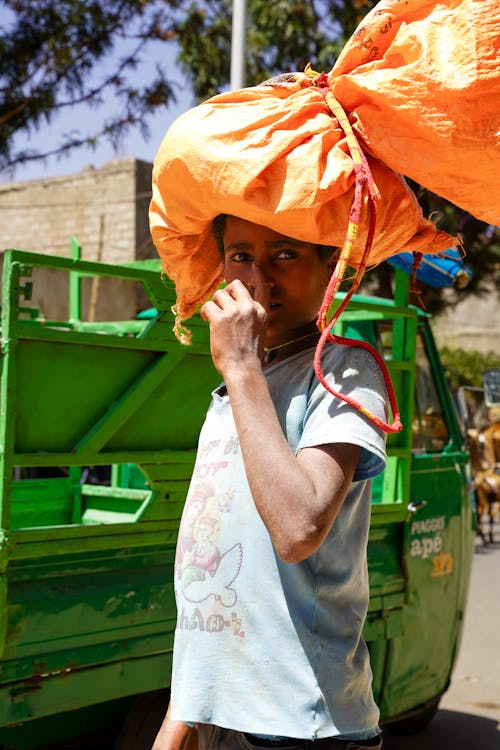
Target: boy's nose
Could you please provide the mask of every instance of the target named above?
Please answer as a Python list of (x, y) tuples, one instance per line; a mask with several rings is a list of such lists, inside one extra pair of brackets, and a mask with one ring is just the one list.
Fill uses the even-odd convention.
[(272, 287), (274, 286), (274, 281), (265, 273), (260, 265), (255, 262), (251, 264), (250, 275), (248, 279), (247, 287), (250, 294), (253, 299), (259, 302), (268, 310)]
[(251, 271), (251, 280), (254, 284), (258, 281), (263, 282), (271, 288), (274, 286), (274, 279), (270, 268), (266, 265), (261, 264), (253, 261)]

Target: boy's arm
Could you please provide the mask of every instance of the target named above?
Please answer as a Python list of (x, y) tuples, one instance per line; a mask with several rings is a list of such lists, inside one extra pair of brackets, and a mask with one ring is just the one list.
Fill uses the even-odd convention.
[(269, 532), (277, 554), (285, 562), (297, 562), (317, 551), (332, 526), (350, 487), (359, 456), (360, 448), (347, 442), (303, 449), (295, 457), (280, 426), (261, 366), (262, 333), (265, 327), (266, 308), (257, 301), (252, 299), (241, 282), (234, 282), (214, 295), (214, 300), (203, 307), (202, 314), (210, 323), (212, 355), (216, 366), (223, 377), (230, 398), (249, 484), (256, 507)]
[(360, 447), (347, 443), (327, 445), (303, 449), (296, 456), (292, 451), (282, 431), (262, 371), (244, 371), (231, 373), (225, 382), (230, 397), (247, 476), (256, 507), (269, 532), (277, 553), (284, 562), (297, 562), (311, 555), (318, 549), (332, 526), (350, 487), (359, 456)]
[(191, 727), (183, 722), (171, 720), (170, 705), (169, 706), (167, 712), (153, 745), (152, 750), (198, 750), (198, 733), (196, 727)]

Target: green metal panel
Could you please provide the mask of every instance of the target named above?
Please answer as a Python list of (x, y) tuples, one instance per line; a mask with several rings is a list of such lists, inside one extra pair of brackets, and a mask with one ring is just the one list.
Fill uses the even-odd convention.
[[(81, 321), (82, 301), (81, 276), (77, 272), (73, 271), (69, 273), (69, 321)], [(73, 260), (81, 260), (81, 247), (76, 238), (72, 236), (70, 243), (70, 253)]]
[(385, 678), (381, 700), (382, 718), (389, 718), (402, 714), (444, 692), (448, 685), (462, 628), (470, 566), (473, 537), (469, 501), (460, 467), (461, 455), (450, 455), (448, 461), (436, 456), (415, 456), (412, 473), (412, 499), (419, 509), (406, 523), (403, 551), (405, 576), (407, 580), (407, 599), (403, 608), (402, 632), (389, 642)]
[(13, 528), (27, 528), (31, 527), (65, 525), (72, 523), (74, 501), (76, 492), (80, 490), (80, 483), (71, 477), (62, 477), (58, 478), (28, 479), (14, 480), (12, 487), (12, 509), (11, 524)]
[(443, 450), (432, 454), (416, 453), (411, 459), (408, 512), (404, 523), (402, 561), (406, 587), (405, 603), (401, 611), (402, 619), (401, 632), (387, 641), (384, 677), (379, 696), (382, 720), (390, 720), (411, 712), (418, 706), (440, 696), (447, 688), (459, 646), (467, 597), (474, 539), (474, 528), (472, 506), (467, 487), (466, 465), (469, 457), (461, 448), (458, 424), (428, 321), (422, 316), (420, 322), (421, 333), (449, 438)]
[[(195, 345), (184, 349), (171, 333), (173, 292), (160, 282), (158, 266), (116, 267), (14, 251), (6, 254), (3, 287), (0, 405), (1, 472), (0, 597), (0, 727), (168, 685), (173, 634), (176, 618), (173, 591), (173, 564), (178, 524), (194, 460), (198, 434), (211, 390), (220, 380), (210, 360), (206, 327), (195, 321)], [(159, 313), (155, 320), (89, 324), (81, 320), (79, 280), (94, 274), (141, 282)], [(58, 269), (72, 276), (70, 321), (49, 321), (20, 307), (26, 280), (35, 266)], [(134, 465), (144, 478), (142, 487), (82, 484), (82, 467), (113, 464)], [(21, 478), (30, 468), (68, 467), (66, 477)]]
[[(401, 434), (388, 436), (388, 457), (386, 471), (374, 481), (372, 516), (368, 551), (370, 586), (370, 604), (364, 632), (369, 647), (374, 675), (374, 694), (381, 707), (382, 721), (399, 718), (442, 694), (448, 685), (460, 638), (466, 601), (474, 536), (471, 504), (466, 487), (465, 465), (468, 457), (461, 449), (459, 428), (427, 317), (407, 305), (408, 282), (400, 275), (396, 292), (396, 305), (386, 302), (357, 299), (344, 313), (338, 327), (339, 334), (368, 341), (384, 355), (397, 396), (404, 428)], [(430, 455), (412, 455), (412, 428), (414, 416), (415, 356), (418, 329), (422, 335), (450, 439), (443, 451)], [(390, 343), (383, 346), (378, 331), (392, 331)]]
[[(386, 471), (374, 481), (373, 494), (375, 504), (394, 504), (393, 515), (402, 520), (406, 512), (405, 504), (409, 495), (412, 435), (411, 428), (413, 416), (413, 394), (415, 378), (415, 346), (417, 326), (417, 311), (405, 304), (404, 286), (402, 293), (398, 287), (398, 306), (388, 300), (375, 300), (360, 297), (353, 299), (337, 324), (335, 332), (342, 336), (366, 341), (373, 346), (384, 359), (394, 387), (403, 425), (402, 432), (388, 436), (387, 445), (389, 459)], [(389, 336), (389, 346), (385, 349), (380, 332), (385, 329)]]
[[(15, 251), (6, 254), (3, 287), (0, 395), (0, 481), (1, 503), (0, 560), (0, 728), (167, 686), (176, 616), (173, 592), (173, 566), (178, 525), (194, 462), (198, 433), (212, 389), (220, 380), (211, 363), (207, 327), (195, 318), (193, 348), (182, 348), (171, 333), (173, 290), (161, 283), (158, 263), (150, 262), (114, 267), (80, 260), (75, 242), (72, 260)], [(343, 315), (337, 332), (381, 344), (377, 330), (390, 330), (390, 344), (382, 347), (396, 388), (405, 430), (389, 438), (387, 470), (375, 483), (368, 553), (371, 594), (365, 633), (371, 654), (375, 695), (387, 720), (424, 702), (445, 689), (458, 644), (466, 599), (473, 536), (471, 506), (465, 488), (464, 462), (454, 413), (427, 321), (419, 316), (451, 439), (441, 454), (412, 456), (413, 397), (418, 316), (398, 287), (397, 302), (355, 298)], [(158, 316), (140, 321), (89, 323), (81, 320), (80, 279), (96, 275), (141, 282)], [(48, 321), (25, 304), (31, 270), (38, 265), (70, 274), (70, 320)], [(113, 466), (109, 485), (84, 481), (83, 467)], [(25, 479), (26, 473), (64, 466), (68, 476)], [(445, 519), (441, 542), (424, 529)], [(411, 499), (416, 506), (428, 496), (428, 503), (412, 515), (407, 507)], [(424, 644), (432, 641), (432, 668)], [(419, 540), (427, 555), (417, 554)]]

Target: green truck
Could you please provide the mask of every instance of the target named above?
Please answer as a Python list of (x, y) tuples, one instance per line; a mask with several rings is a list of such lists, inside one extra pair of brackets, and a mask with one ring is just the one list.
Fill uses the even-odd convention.
[[(176, 614), (173, 589), (173, 566), (177, 531), (194, 459), (198, 434), (212, 389), (220, 381), (210, 360), (208, 330), (200, 319), (193, 320), (193, 346), (181, 347), (172, 332), (173, 289), (163, 282), (156, 260), (116, 267), (100, 263), (13, 250), (5, 252), (2, 294), (0, 416), (0, 748), (74, 747), (76, 738), (84, 738), (80, 747), (148, 748), (167, 702)], [(407, 277), (400, 273), (395, 301), (354, 297), (338, 324), (337, 333), (370, 342), (383, 354), (398, 396), (404, 431), (388, 437), (388, 468), (374, 484), (369, 550), (370, 604), (364, 633), (371, 653), (375, 693), (384, 723), (407, 730), (429, 721), (448, 685), (460, 642), (474, 542), (474, 511), (468, 487), (468, 459), (427, 316), (407, 304)], [(88, 322), (81, 318), (81, 285), (84, 278), (103, 278), (142, 286), (156, 313), (128, 321)], [(67, 320), (50, 320), (28, 302), (40, 268), (65, 276), (70, 291)]]

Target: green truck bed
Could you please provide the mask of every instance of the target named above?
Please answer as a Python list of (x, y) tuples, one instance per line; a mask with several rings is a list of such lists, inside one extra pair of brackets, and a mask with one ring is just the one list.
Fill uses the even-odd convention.
[[(103, 709), (94, 725), (120, 722), (132, 698), (168, 687), (176, 616), (173, 589), (173, 565), (178, 525), (194, 460), (198, 434), (212, 389), (220, 380), (211, 363), (207, 328), (198, 318), (193, 321), (193, 346), (181, 347), (171, 332), (174, 291), (162, 282), (157, 262), (117, 267), (14, 250), (5, 254), (2, 303), (0, 407), (0, 742), (9, 747), (40, 747), (44, 731), (51, 739), (83, 733), (76, 716), (95, 707)], [(384, 354), (398, 394), (405, 431), (390, 437), (387, 471), (375, 484), (369, 551), (371, 598), (365, 634), (371, 652), (375, 693), (385, 721), (401, 720), (434, 707), (448, 684), (458, 645), (466, 597), (473, 536), (472, 511), (466, 488), (466, 455), (461, 449), (458, 428), (427, 320), (405, 305), (360, 298), (344, 313), (339, 333), (370, 341)], [(157, 313), (150, 319), (116, 322), (83, 322), (79, 313), (78, 286), (82, 278), (96, 276), (141, 284)], [(71, 295), (67, 321), (49, 321), (25, 304), (33, 268), (41, 266), (68, 276)], [(418, 395), (422, 366), (429, 375), (440, 410), (437, 420), (429, 423), (425, 401), (429, 385)]]

